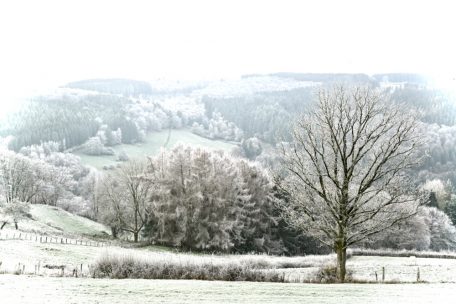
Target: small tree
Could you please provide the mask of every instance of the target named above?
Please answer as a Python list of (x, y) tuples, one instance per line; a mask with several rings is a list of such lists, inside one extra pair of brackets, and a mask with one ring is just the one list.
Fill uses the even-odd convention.
[(27, 215), (30, 209), (30, 204), (26, 203), (27, 202), (22, 202), (16, 199), (13, 199), (13, 201), (9, 203), (5, 204), (0, 204), (0, 209), (2, 212), (7, 218), (5, 219), (0, 227), (0, 231), (4, 227), (6, 223), (10, 220), (14, 223), (16, 231), (19, 227), (18, 225), (19, 221), (27, 217)]
[(293, 141), (289, 147), (283, 146), (284, 166), (288, 175), (277, 178), (278, 185), (290, 198), (288, 203), (279, 203), (284, 217), (288, 223), (309, 233), (333, 249), (337, 254), (339, 282), (344, 282), (346, 271), (346, 251), (348, 247), (361, 242), (371, 236), (392, 226), (416, 213), (419, 204), (406, 174), (419, 160), (416, 154), (418, 142), (417, 123), (413, 117), (402, 112), (399, 107), (387, 102), (381, 94), (368, 88), (354, 88), (336, 87), (329, 90), (321, 90), (315, 107), (298, 120), (293, 130)]

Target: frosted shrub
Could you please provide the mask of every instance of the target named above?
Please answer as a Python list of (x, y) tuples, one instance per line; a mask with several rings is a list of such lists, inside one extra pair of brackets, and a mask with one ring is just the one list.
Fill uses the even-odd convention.
[(91, 275), (95, 278), (101, 278), (106, 277), (118, 279), (134, 278), (135, 279), (181, 279), (239, 281), (283, 282), (284, 278), (283, 274), (276, 272), (268, 272), (261, 269), (248, 267), (234, 260), (229, 262), (220, 262), (206, 261), (199, 263), (192, 262), (191, 260), (184, 261), (173, 259), (169, 256), (167, 260), (157, 259), (145, 259), (144, 257), (104, 255), (96, 263)]
[[(318, 269), (314, 275), (314, 277), (313, 281), (317, 283), (337, 283), (338, 281), (337, 273), (338, 269), (336, 265), (334, 264), (325, 264)], [(346, 274), (346, 276), (345, 281), (348, 282), (352, 281), (352, 272), (348, 270)]]

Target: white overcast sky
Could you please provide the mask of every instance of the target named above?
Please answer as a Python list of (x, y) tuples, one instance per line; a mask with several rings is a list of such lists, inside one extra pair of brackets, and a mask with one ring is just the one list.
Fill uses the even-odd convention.
[(21, 94), (41, 88), (60, 85), (73, 80), (103, 77), (121, 77), (147, 80), (159, 77), (189, 79), (233, 77), (248, 73), (267, 73), (283, 71), (298, 72), (362, 72), (367, 74), (382, 72), (415, 72), (451, 76), (455, 75), (456, 37), (456, 19), (453, 1), (367, 1), (288, 1), (284, 0), (202, 1), (183, 0), (143, 1), (127, 0), (123, 1), (43, 0), (38, 1), (0, 0), (0, 101), (4, 108)]

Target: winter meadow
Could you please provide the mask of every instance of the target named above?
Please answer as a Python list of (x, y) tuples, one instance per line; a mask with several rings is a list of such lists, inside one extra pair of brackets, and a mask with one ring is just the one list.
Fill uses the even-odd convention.
[[(260, 2), (252, 0), (249, 4), (204, 1), (152, 4), (145, 1), (68, 4), (46, 0), (42, 4), (28, 3), (27, 10), (15, 4), (0, 5), (0, 28), (15, 23), (14, 31), (5, 36), (10, 47), (0, 57), (2, 67), (0, 101), (0, 302), (14, 303), (338, 303), (453, 303), (456, 293), (456, 88), (450, 57), (422, 47), (417, 36), (443, 44), (438, 49), (453, 50), (446, 40), (432, 34), (447, 27), (444, 5), (417, 4), (407, 23), (414, 26), (406, 45), (396, 30), (402, 21), (390, 4), (366, 6), (353, 0), (344, 5), (337, 3)], [(429, 10), (438, 13), (431, 32), (419, 22)], [(367, 45), (397, 43), (397, 56), (392, 56), (389, 47)], [(388, 25), (381, 21), (379, 12), (390, 14)], [(394, 5), (398, 11), (408, 12), (407, 4)], [(357, 24), (368, 19), (370, 28)], [(324, 12), (333, 7), (330, 18)]]

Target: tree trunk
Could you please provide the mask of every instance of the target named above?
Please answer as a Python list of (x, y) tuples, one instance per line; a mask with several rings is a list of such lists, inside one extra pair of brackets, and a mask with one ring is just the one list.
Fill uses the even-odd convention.
[(17, 229), (18, 231), (18, 222), (16, 221), (14, 221), (16, 231)]
[(346, 250), (345, 246), (338, 246), (336, 249), (337, 257), (338, 277), (340, 283), (344, 283), (345, 282), (346, 270)]
[(111, 230), (112, 236), (114, 239), (117, 239), (117, 227), (111, 226)]
[(138, 232), (134, 232), (134, 241), (135, 243), (138, 242)]
[(0, 228), (1, 231), (7, 223), (6, 221), (4, 222), (3, 223)]

